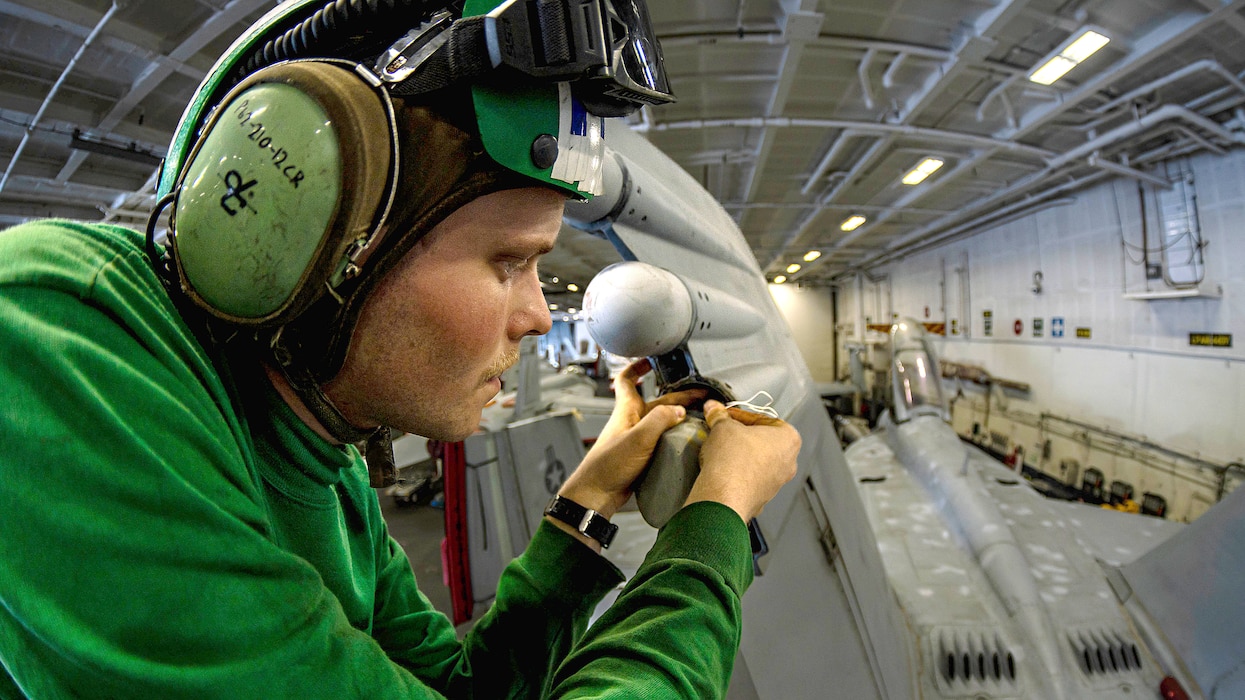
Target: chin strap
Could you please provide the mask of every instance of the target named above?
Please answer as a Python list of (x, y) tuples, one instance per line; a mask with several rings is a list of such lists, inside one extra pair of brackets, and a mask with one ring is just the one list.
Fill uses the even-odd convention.
[(370, 429), (362, 429), (355, 426), (346, 419), (322, 390), (309, 371), (288, 362), (289, 356), (278, 342), (274, 342), (272, 348), (277, 359), (276, 366), (306, 407), (332, 437), (342, 442), (361, 446), (368, 467), (370, 484), (374, 489), (397, 484), (396, 468), (390, 429), (386, 426)]
[(370, 484), (373, 488), (381, 488), (398, 483), (397, 473), (390, 429), (382, 426), (369, 437), (364, 451), (365, 459), (368, 467)]

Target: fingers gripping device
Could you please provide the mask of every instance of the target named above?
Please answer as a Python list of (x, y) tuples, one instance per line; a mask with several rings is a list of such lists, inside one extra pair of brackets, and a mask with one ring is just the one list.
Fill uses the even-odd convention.
[[(649, 357), (662, 394), (696, 388), (706, 390), (706, 398), (763, 412), (773, 410), (746, 401), (737, 401), (726, 384), (699, 374), (687, 345), (690, 339), (736, 323), (727, 307), (710, 304), (710, 292), (694, 281), (647, 263), (633, 261), (614, 264), (599, 272), (585, 291), (584, 308), (589, 334), (606, 351), (626, 357)], [(662, 434), (647, 468), (635, 487), (636, 501), (645, 520), (655, 527), (661, 527), (684, 505), (700, 471), (699, 449), (709, 432), (702, 409), (691, 406), (684, 421)], [(755, 518), (748, 523), (755, 558), (768, 550)]]

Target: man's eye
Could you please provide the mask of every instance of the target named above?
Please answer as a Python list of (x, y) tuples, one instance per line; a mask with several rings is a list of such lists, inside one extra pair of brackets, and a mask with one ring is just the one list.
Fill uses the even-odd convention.
[(508, 276), (514, 276), (523, 272), (533, 262), (533, 258), (528, 258), (508, 257), (501, 260), (500, 265), (504, 273)]

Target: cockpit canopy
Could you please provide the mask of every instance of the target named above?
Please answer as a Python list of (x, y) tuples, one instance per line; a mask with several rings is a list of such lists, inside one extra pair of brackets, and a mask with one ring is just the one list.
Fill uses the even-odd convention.
[(949, 412), (941, 378), (941, 372), (935, 352), (922, 324), (911, 319), (903, 319), (892, 325), (890, 333), (891, 365), (890, 375), (892, 392), (891, 403), (892, 417), (898, 424), (920, 415), (936, 415), (945, 420), (949, 420)]

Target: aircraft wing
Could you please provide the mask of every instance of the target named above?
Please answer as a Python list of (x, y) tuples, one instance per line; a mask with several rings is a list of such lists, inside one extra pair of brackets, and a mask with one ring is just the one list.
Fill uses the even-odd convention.
[[(1117, 567), (1133, 561), (1182, 530), (1185, 524), (1149, 516), (1114, 510), (1091, 504), (1043, 498), (1043, 505), (1049, 508), (1050, 515), (1066, 523), (1075, 539), (1085, 551), (1106, 566)], [(996, 480), (1019, 479), (1017, 474), (975, 446), (966, 445), (972, 459), (984, 473), (992, 475)], [(1032, 512), (1023, 500), (1013, 495), (1013, 491), (1008, 489), (992, 489), (992, 494), (1013, 513), (1030, 516)]]
[(815, 698), (832, 687), (857, 700), (913, 697), (910, 643), (885, 582), (885, 574), (835, 433), (791, 332), (771, 296), (763, 273), (733, 219), (693, 177), (643, 138), (621, 125), (609, 133), (603, 194), (588, 202), (567, 203), (567, 222), (608, 239), (624, 260), (647, 263), (678, 275), (696, 295), (698, 309), (712, 311), (716, 322), (697, 328), (685, 345), (700, 375), (725, 385), (736, 398), (746, 400), (762, 389), (773, 397), (772, 409), (799, 430), (803, 439), (797, 477), (778, 494), (757, 518), (759, 536), (768, 544), (756, 561), (759, 573), (743, 600), (743, 636), (728, 699)]
[(1118, 567), (1134, 561), (1178, 533), (1187, 526), (1183, 524), (1150, 516), (1113, 510), (1086, 503), (1052, 500), (1052, 507), (1073, 526), (1081, 543), (1100, 561), (1109, 566)]
[(1148, 622), (1148, 633), (1160, 637), (1175, 653), (1175, 662), (1182, 665), (1186, 675), (1181, 679), (1187, 691), (1199, 690), (1204, 697), (1213, 700), (1245, 698), (1245, 600), (1241, 582), (1245, 582), (1245, 489), (1237, 489), (1212, 509), (1143, 556), (1123, 566), (1121, 579), (1114, 583), (1125, 604), (1137, 619)]

